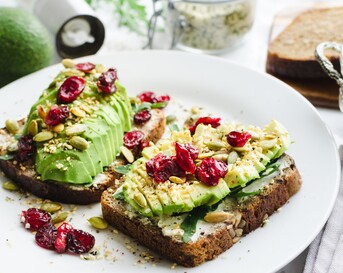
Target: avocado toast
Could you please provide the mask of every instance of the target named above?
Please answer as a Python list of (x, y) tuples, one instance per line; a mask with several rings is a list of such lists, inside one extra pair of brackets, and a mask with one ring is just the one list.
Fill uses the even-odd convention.
[(32, 107), (27, 118), (18, 122), (10, 120), (6, 122), (6, 128), (0, 130), (0, 167), (7, 176), (24, 189), (40, 197), (65, 203), (88, 204), (100, 201), (101, 194), (107, 187), (111, 186), (119, 174), (113, 169), (118, 165), (125, 164), (125, 157), (119, 155), (123, 146), (123, 135), (131, 130), (138, 130), (143, 131), (145, 142), (155, 141), (161, 137), (164, 132), (165, 124), (164, 112), (159, 109), (152, 109), (150, 121), (132, 127), (132, 118), (133, 114), (130, 101), (125, 89), (119, 82), (116, 70), (112, 68), (108, 69), (101, 65), (96, 65), (89, 63), (76, 64), (70, 60), (64, 60), (65, 69), (61, 71)]
[(233, 124), (220, 124), (219, 119), (204, 117), (188, 130), (172, 133), (169, 139), (160, 140), (157, 144), (144, 149), (141, 158), (134, 162), (129, 172), (122, 178), (122, 182), (104, 191), (101, 200), (103, 216), (112, 225), (163, 256), (187, 267), (193, 267), (213, 259), (239, 241), (242, 236), (263, 225), (269, 216), (283, 205), (301, 188), (301, 178), (293, 159), (285, 153), (291, 142), (288, 132), (279, 122), (273, 121), (263, 128)]

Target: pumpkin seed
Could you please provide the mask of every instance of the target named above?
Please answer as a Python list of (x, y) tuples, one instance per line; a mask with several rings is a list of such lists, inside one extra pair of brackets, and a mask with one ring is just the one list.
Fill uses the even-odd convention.
[(38, 132), (38, 124), (36, 120), (32, 120), (29, 125), (28, 128), (28, 133), (33, 136), (35, 136)]
[(230, 164), (234, 164), (239, 158), (239, 156), (237, 152), (236, 151), (232, 151), (228, 154), (227, 163)]
[(143, 194), (141, 193), (135, 193), (133, 197), (134, 197), (134, 199), (139, 206), (143, 208), (147, 206), (147, 202)]
[(41, 132), (37, 134), (33, 137), (33, 140), (37, 142), (42, 142), (47, 141), (53, 138), (53, 133), (49, 131), (44, 131), (42, 132)]
[(16, 142), (18, 141), (14, 142), (8, 145), (6, 149), (8, 152), (14, 152), (18, 151), (18, 142)]
[(66, 58), (68, 59), (63, 59), (61, 63), (62, 63), (62, 65), (66, 68), (73, 68), (75, 66), (75, 62), (71, 59)]
[(69, 126), (66, 130), (66, 135), (69, 136), (75, 135), (79, 135), (86, 131), (87, 127), (86, 125), (82, 124), (75, 124), (71, 126)]
[(217, 154), (213, 155), (213, 158), (217, 160), (226, 161), (227, 161), (228, 157), (228, 154)]
[(19, 125), (17, 121), (13, 120), (6, 120), (5, 124), (6, 128), (11, 134), (15, 135), (19, 130)]
[(168, 115), (166, 118), (166, 123), (169, 124), (175, 121), (176, 120), (176, 116), (174, 115)]
[(265, 149), (269, 149), (273, 148), (276, 144), (277, 142), (277, 138), (275, 138), (273, 139), (263, 140), (259, 142), (260, 147), (265, 150)]
[(78, 107), (74, 107), (70, 109), (70, 112), (77, 117), (84, 117), (86, 116), (86, 112), (82, 110)]
[(86, 113), (91, 114), (93, 112), (91, 108), (90, 108), (86, 105), (82, 104), (81, 106), (80, 104), (80, 109), (86, 112)]
[(2, 186), (5, 190), (12, 191), (16, 191), (20, 188), (17, 185), (12, 182), (8, 181), (4, 181), (6, 182), (3, 182)]
[(202, 153), (198, 155), (198, 159), (203, 159), (209, 157), (210, 157), (215, 153), (213, 151), (209, 151), (211, 152)]
[(88, 221), (94, 228), (102, 230), (107, 228), (108, 227), (108, 223), (102, 218), (100, 217), (98, 217), (94, 216), (96, 217), (92, 217), (88, 219)]
[(53, 213), (58, 211), (62, 209), (62, 205), (58, 203), (54, 202), (45, 202), (47, 203), (43, 203), (40, 207), (40, 209), (41, 209), (50, 213)]
[(38, 114), (40, 117), (41, 118), (44, 120), (47, 114), (45, 110), (42, 105), (38, 105), (37, 108)]
[(207, 145), (206, 146), (211, 150), (213, 150), (217, 151), (223, 148), (225, 148), (225, 144), (221, 142), (209, 142), (205, 144)]
[(81, 77), (85, 76), (85, 73), (74, 68), (67, 68), (63, 70), (63, 74), (67, 76), (77, 76)]
[(134, 156), (132, 152), (127, 147), (123, 146), (121, 146), (121, 149), (120, 147), (122, 153), (128, 162), (131, 163), (134, 161)]
[(233, 216), (233, 214), (228, 212), (210, 212), (206, 214), (204, 218), (205, 221), (211, 223), (215, 223), (224, 222), (226, 220), (230, 220)]
[(61, 133), (64, 129), (64, 124), (61, 123), (56, 125), (52, 128), (53, 132), (57, 133)]
[(52, 223), (55, 224), (65, 221), (69, 215), (69, 212), (65, 211), (66, 212), (61, 212), (56, 215), (56, 216), (52, 218)]
[(186, 177), (182, 177), (182, 178), (175, 176), (170, 176), (169, 179), (171, 182), (179, 184), (182, 184), (186, 182)]
[(87, 140), (79, 136), (73, 136), (69, 141), (70, 145), (71, 145), (75, 148), (81, 150), (87, 150), (85, 149), (89, 148), (89, 144)]

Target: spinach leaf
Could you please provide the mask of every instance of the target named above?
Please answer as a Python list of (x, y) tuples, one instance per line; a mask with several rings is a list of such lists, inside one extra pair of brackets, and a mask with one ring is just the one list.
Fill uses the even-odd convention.
[(128, 164), (126, 165), (117, 166), (113, 169), (118, 173), (123, 174), (127, 174), (130, 170), (132, 165), (130, 164)]

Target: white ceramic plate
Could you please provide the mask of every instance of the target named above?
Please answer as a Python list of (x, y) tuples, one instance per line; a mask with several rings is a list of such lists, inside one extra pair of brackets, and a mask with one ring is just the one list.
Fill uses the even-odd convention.
[[(333, 138), (313, 106), (295, 91), (279, 81), (269, 76), (214, 57), (199, 56), (177, 52), (162, 52), (132, 52), (86, 58), (82, 60), (117, 67), (122, 85), (125, 85), (130, 95), (134, 95), (144, 90), (152, 90), (161, 94), (167, 93), (176, 101), (168, 107), (170, 112), (178, 112), (177, 101), (189, 107), (194, 105), (203, 106), (206, 110), (224, 118), (262, 126), (266, 124), (272, 119), (276, 119), (287, 127), (294, 141), (288, 153), (295, 159), (303, 178), (303, 185), (301, 189), (280, 212), (271, 217), (268, 225), (253, 232), (216, 259), (191, 270), (177, 266), (172, 272), (248, 272), (261, 273), (274, 272), (292, 260), (306, 248), (323, 226), (331, 211), (337, 194), (340, 174), (340, 163)], [(89, 225), (85, 219), (101, 214), (100, 205), (80, 206), (72, 216), (71, 223), (76, 227), (92, 232), (96, 238), (102, 260), (85, 261), (74, 255), (60, 254), (42, 249), (35, 244), (33, 234), (23, 228), (19, 221), (20, 211), (28, 208), (31, 199), (0, 189), (1, 222), (0, 227), (0, 242), (1, 272), (84, 272), (142, 272), (170, 272), (172, 263), (168, 261), (141, 263), (142, 259), (139, 255), (146, 249), (140, 248), (133, 255), (126, 245), (137, 248), (133, 242), (128, 243), (128, 238), (121, 234), (112, 233), (108, 230), (97, 233)], [(17, 119), (26, 115), (30, 106), (63, 66), (55, 65), (23, 78), (7, 86), (0, 90), (0, 121), (1, 127), (8, 118)], [(65, 210), (70, 210), (69, 206), (65, 204)], [(0, 176), (1, 182), (7, 179)]]

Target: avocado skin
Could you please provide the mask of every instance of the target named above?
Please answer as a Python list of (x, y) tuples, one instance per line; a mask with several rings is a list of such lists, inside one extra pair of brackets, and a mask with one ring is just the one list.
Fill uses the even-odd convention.
[(1, 87), (23, 76), (50, 65), (53, 55), (53, 45), (51, 37), (48, 31), (35, 16), (19, 8), (1, 7), (0, 10), (0, 87)]

